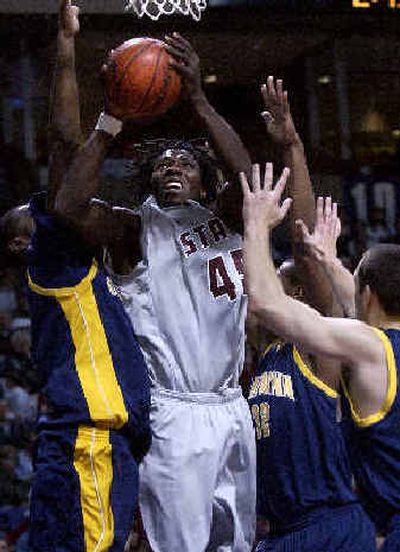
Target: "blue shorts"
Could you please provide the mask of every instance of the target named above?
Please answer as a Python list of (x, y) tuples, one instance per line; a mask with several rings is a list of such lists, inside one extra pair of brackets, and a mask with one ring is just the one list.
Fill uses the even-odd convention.
[(383, 547), (381, 548), (381, 552), (396, 552), (400, 551), (400, 514), (396, 514), (392, 519), (389, 525), (388, 531), (386, 535)]
[(259, 543), (255, 552), (375, 552), (375, 527), (360, 505), (355, 504), (334, 508), (324, 508), (319, 511), (313, 511), (312, 521), (305, 524), (302, 528), (287, 532), (283, 534), (269, 536)]
[(138, 497), (138, 467), (130, 452), (127, 440), (118, 431), (108, 430), (87, 426), (80, 426), (75, 429), (42, 430), (39, 434), (35, 454), (35, 470), (32, 488), (30, 514), (30, 544), (34, 552), (83, 552), (87, 550), (118, 552), (123, 551), (133, 519)]

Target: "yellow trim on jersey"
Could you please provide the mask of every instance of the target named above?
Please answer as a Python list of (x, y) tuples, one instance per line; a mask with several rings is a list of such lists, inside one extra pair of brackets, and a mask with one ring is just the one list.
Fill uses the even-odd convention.
[(112, 508), (110, 501), (112, 480), (113, 480), (112, 449), (109, 437), (109, 431), (87, 426), (79, 426), (78, 433), (75, 445), (74, 458), (74, 466), (78, 474), (80, 483), (80, 498), (83, 522), (85, 548), (86, 552), (106, 552), (112, 546), (114, 539), (114, 520)]
[(375, 424), (383, 419), (391, 409), (396, 395), (397, 387), (397, 376), (396, 363), (392, 346), (390, 340), (384, 332), (376, 328), (371, 328), (381, 340), (384, 346), (387, 366), (387, 389), (385, 401), (380, 409), (376, 413), (363, 417), (358, 413), (347, 388), (342, 378), (342, 383), (345, 395), (349, 403), (352, 417), (356, 424), (360, 427), (366, 427)]
[(108, 427), (120, 428), (129, 420), (121, 389), (117, 380), (105, 330), (99, 312), (96, 299), (91, 285), (97, 273), (97, 264), (94, 260), (88, 273), (77, 285), (65, 288), (44, 288), (34, 283), (28, 273), (29, 285), (33, 291), (39, 294), (53, 297), (57, 300), (63, 311), (70, 328), (72, 340), (75, 347), (75, 366), (88, 407), (91, 419), (95, 422), (104, 424)]
[(338, 393), (324, 382), (320, 379), (311, 371), (303, 360), (298, 350), (293, 346), (293, 357), (294, 361), (305, 378), (309, 380), (311, 383), (330, 397), (335, 399), (338, 397)]
[(35, 292), (41, 295), (55, 297), (60, 297), (70, 295), (75, 292), (81, 292), (83, 288), (87, 287), (93, 281), (96, 276), (97, 272), (97, 262), (94, 260), (90, 269), (88, 273), (77, 285), (69, 287), (59, 288), (46, 288), (38, 285), (34, 283), (28, 271), (28, 283), (30, 288)]
[(264, 351), (261, 355), (260, 359), (264, 358), (272, 348), (278, 345), (283, 343), (282, 341), (278, 339), (279, 340), (274, 340), (266, 346)]
[(63, 311), (70, 328), (72, 338), (75, 348), (75, 365), (84, 395), (86, 399), (91, 418), (95, 422), (105, 423), (109, 427), (120, 428), (129, 420), (121, 389), (117, 380), (107, 339), (92, 286), (86, 286), (79, 291), (75, 289), (72, 295), (58, 297), (57, 299)]

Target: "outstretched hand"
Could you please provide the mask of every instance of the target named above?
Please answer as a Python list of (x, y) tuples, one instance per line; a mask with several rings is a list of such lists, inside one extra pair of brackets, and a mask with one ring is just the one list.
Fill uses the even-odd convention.
[(178, 74), (180, 74), (183, 80), (183, 86), (190, 100), (195, 100), (203, 95), (201, 80), (200, 60), (198, 55), (190, 42), (179, 34), (174, 32), (172, 37), (168, 36), (165, 37), (166, 49), (175, 61), (170, 63), (170, 66), (176, 70)]
[(269, 76), (266, 84), (261, 85), (261, 92), (264, 105), (264, 109), (261, 114), (265, 122), (268, 133), (274, 142), (282, 146), (287, 147), (299, 140), (293, 120), (290, 111), (287, 91), (283, 90), (283, 81), (279, 79), (275, 82), (273, 76)]
[(317, 200), (316, 218), (315, 229), (311, 233), (302, 220), (296, 221), (296, 225), (300, 230), (304, 246), (305, 253), (311, 258), (320, 262), (328, 263), (336, 259), (337, 254), (336, 243), (341, 231), (341, 224), (337, 214), (337, 203), (333, 203), (330, 197), (324, 198), (319, 196)]
[(60, 0), (59, 5), (59, 28), (67, 38), (71, 38), (78, 34), (80, 28), (79, 23), (79, 7), (75, 6), (71, 4), (71, 0)]
[(291, 198), (286, 198), (281, 204), (281, 200), (290, 172), (288, 168), (284, 169), (274, 188), (272, 187), (273, 181), (273, 167), (272, 163), (266, 163), (263, 186), (261, 186), (260, 166), (256, 164), (252, 166), (252, 183), (250, 188), (246, 175), (242, 172), (239, 175), (243, 193), (243, 218), (245, 229), (251, 226), (255, 226), (264, 230), (271, 229), (278, 225), (285, 217), (291, 205)]

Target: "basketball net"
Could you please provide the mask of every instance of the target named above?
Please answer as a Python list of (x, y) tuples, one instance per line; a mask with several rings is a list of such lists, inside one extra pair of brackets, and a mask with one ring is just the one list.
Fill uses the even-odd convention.
[(162, 15), (181, 14), (187, 16), (191, 16), (194, 20), (199, 21), (202, 13), (207, 7), (207, 0), (126, 0), (126, 9), (134, 11), (138, 17), (148, 16), (153, 20), (157, 20)]

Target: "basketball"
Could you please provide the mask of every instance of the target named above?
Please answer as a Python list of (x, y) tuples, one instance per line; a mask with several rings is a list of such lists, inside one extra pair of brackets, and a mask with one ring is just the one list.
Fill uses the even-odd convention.
[(173, 59), (165, 49), (163, 42), (152, 38), (143, 37), (129, 40), (110, 52), (104, 69), (105, 89), (108, 102), (127, 118), (154, 117), (164, 113), (175, 104), (180, 94), (181, 88), (181, 78), (169, 64)]

